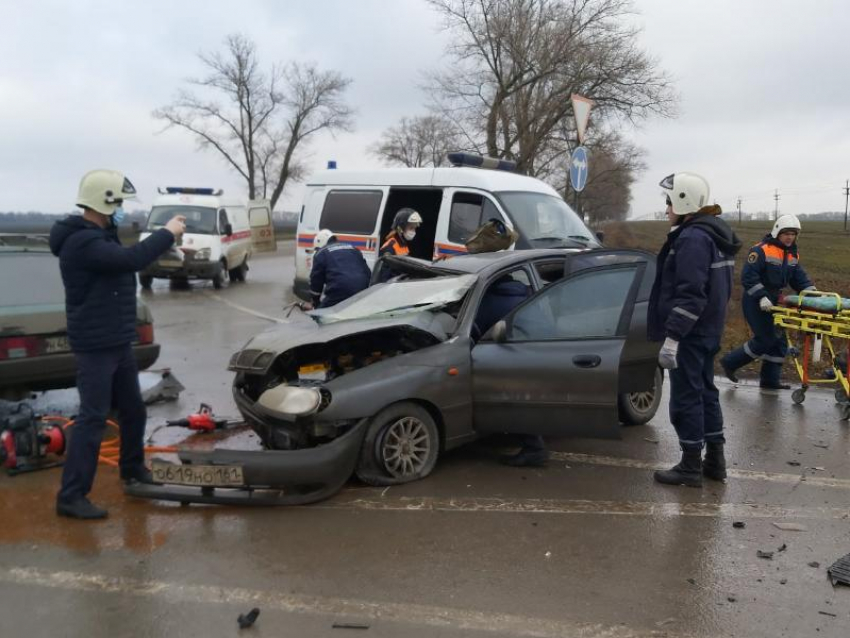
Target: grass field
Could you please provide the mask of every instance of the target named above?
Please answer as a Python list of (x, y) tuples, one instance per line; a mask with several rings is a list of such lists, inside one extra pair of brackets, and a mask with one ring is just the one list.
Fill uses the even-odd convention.
[[(803, 231), (798, 241), (801, 263), (819, 290), (838, 292), (845, 297), (850, 297), (850, 234), (844, 233), (842, 222), (804, 222)], [(744, 244), (736, 258), (735, 285), (730, 303), (722, 346), (722, 353), (737, 346), (751, 337), (740, 307), (741, 293), (740, 275), (749, 247), (759, 242), (772, 226), (772, 222), (745, 222), (739, 227), (732, 218), (726, 219)], [(670, 225), (665, 221), (613, 222), (604, 228), (606, 247), (637, 248), (657, 253), (664, 241)], [(797, 378), (790, 359), (786, 362), (785, 373), (788, 378)], [(755, 368), (751, 366), (743, 371), (755, 374)]]

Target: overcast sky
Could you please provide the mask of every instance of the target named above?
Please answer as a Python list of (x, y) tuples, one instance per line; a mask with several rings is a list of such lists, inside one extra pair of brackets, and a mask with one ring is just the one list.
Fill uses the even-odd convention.
[[(423, 113), (422, 73), (443, 63), (446, 40), (438, 17), (422, 0), (188, 1), (129, 3), (90, 0), (0, 1), (0, 210), (60, 212), (72, 209), (80, 175), (94, 167), (123, 169), (139, 190), (143, 206), (149, 205), (159, 184), (222, 186), (229, 194), (242, 195), (245, 187), (213, 152), (200, 152), (187, 132), (162, 129), (149, 113), (171, 99), (185, 77), (202, 73), (197, 53), (217, 49), (228, 33), (240, 32), (256, 41), (261, 61), (313, 60), (326, 69), (335, 69), (354, 80), (347, 97), (357, 111), (355, 132), (319, 138), (311, 145), (309, 166), (318, 170), (334, 158), (341, 168), (361, 169), (380, 166), (364, 149), (400, 117)], [(632, 216), (645, 218), (661, 208), (658, 181), (671, 172), (688, 169), (704, 174), (712, 185), (712, 199), (730, 211), (741, 195), (744, 211), (774, 210), (773, 190), (779, 188), (781, 212), (804, 213), (844, 209), (843, 184), (850, 175), (850, 84), (846, 68), (850, 59), (850, 3), (845, 0), (676, 0), (635, 0), (636, 20), (644, 29), (639, 42), (671, 74), (682, 100), (677, 120), (651, 120), (632, 135), (646, 149), (648, 168), (635, 185)], [(288, 187), (279, 210), (300, 208), (300, 186)]]

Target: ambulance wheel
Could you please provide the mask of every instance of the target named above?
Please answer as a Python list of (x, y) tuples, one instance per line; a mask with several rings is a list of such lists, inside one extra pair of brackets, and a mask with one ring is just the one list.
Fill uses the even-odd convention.
[(152, 286), (153, 276), (147, 275), (139, 275), (139, 282), (142, 288), (146, 290), (150, 290)]
[(663, 376), (660, 370), (656, 368), (653, 387), (647, 391), (622, 394), (618, 396), (618, 409), (620, 422), (625, 426), (642, 425), (650, 421), (654, 416), (659, 406), (661, 399), (663, 380)]
[(244, 282), (246, 278), (247, 269), (247, 259), (241, 264), (233, 269), (229, 270), (229, 276), (231, 281)]
[(848, 396), (846, 392), (841, 388), (835, 389), (835, 400), (839, 403), (848, 403)]
[(805, 391), (802, 389), (797, 389), (792, 392), (791, 398), (793, 402), (797, 404), (802, 404), (805, 400), (806, 396), (805, 395)]
[(387, 407), (371, 419), (361, 450), (356, 472), (358, 478), (369, 485), (382, 486), (401, 484), (424, 478), (430, 474), (436, 464), (440, 446), (439, 433), (435, 421), (426, 409), (414, 403), (404, 402)]
[(224, 283), (224, 273), (227, 272), (223, 261), (218, 270), (215, 274), (212, 279), (213, 287), (217, 290), (222, 288)]

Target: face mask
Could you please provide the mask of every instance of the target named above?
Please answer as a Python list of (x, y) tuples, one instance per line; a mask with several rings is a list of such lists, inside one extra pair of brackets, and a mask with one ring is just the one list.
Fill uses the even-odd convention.
[(416, 234), (416, 231), (404, 231), (403, 235), (406, 241), (411, 241), (415, 238)]
[(112, 216), (113, 225), (118, 226), (124, 219), (126, 215), (125, 210), (121, 207), (117, 207)]

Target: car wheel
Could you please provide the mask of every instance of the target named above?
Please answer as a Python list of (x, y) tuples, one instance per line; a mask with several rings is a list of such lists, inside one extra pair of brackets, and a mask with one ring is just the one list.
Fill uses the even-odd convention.
[(370, 421), (360, 454), (356, 474), (365, 483), (377, 486), (402, 484), (423, 478), (430, 474), (436, 463), (439, 453), (439, 433), (433, 418), (424, 408), (413, 403), (406, 402), (393, 405), (383, 410)]
[(139, 282), (142, 288), (146, 290), (152, 289), (151, 288), (153, 280), (153, 276), (147, 275), (139, 275)]
[(620, 421), (626, 426), (637, 425), (643, 425), (652, 419), (657, 411), (661, 400), (663, 377), (660, 370), (656, 368), (653, 388), (647, 391), (622, 394), (618, 396), (618, 408)]
[(215, 274), (212, 279), (213, 287), (217, 290), (223, 288), (224, 278), (224, 274), (226, 270), (225, 264), (222, 262), (219, 268)]

